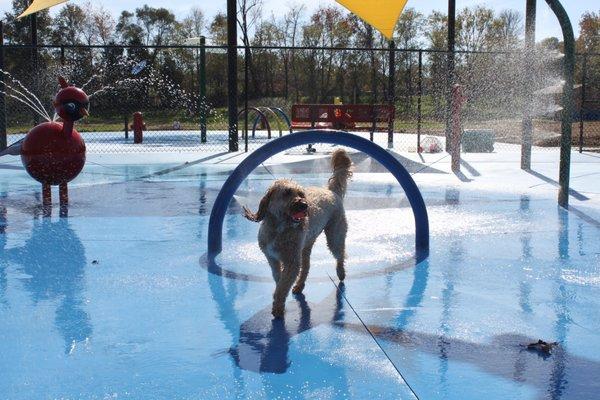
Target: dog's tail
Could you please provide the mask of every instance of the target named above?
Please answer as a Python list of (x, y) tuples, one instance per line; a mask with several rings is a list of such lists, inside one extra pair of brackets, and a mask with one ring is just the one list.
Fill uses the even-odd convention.
[(328, 187), (329, 189), (343, 198), (346, 193), (347, 184), (348, 180), (352, 175), (353, 164), (346, 151), (342, 149), (339, 149), (333, 152), (331, 162), (333, 173), (328, 183)]

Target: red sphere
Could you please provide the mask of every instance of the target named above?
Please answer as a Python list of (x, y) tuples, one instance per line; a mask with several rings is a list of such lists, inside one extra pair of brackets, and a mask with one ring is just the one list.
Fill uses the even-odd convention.
[(80, 134), (74, 129), (63, 132), (63, 124), (55, 122), (45, 122), (33, 128), (23, 141), (21, 151), (21, 160), (28, 173), (36, 180), (44, 184), (57, 185), (71, 181), (79, 174), (84, 167), (86, 147)]

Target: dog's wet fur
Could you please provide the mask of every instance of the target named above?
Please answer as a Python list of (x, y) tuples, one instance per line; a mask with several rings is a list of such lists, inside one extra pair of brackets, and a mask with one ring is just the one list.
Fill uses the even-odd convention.
[(274, 182), (260, 202), (258, 210), (255, 214), (244, 206), (244, 216), (252, 221), (261, 223), (258, 235), (259, 247), (265, 255), (271, 268), (276, 287), (273, 297), (272, 315), (278, 318), (283, 316), (287, 296), (295, 281), (292, 291), (295, 295), (302, 293), (310, 268), (310, 254), (317, 237), (324, 231), (326, 236), (327, 244), (337, 262), (336, 271), (340, 281), (345, 280), (345, 242), (347, 231), (347, 223), (343, 202), (348, 181), (352, 174), (353, 163), (344, 149), (338, 149), (332, 155), (331, 165), (333, 172), (326, 188), (314, 187), (304, 188), (292, 180), (281, 179)]

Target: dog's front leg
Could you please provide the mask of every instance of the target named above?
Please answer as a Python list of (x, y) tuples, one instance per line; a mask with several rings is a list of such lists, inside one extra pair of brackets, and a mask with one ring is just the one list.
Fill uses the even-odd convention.
[(283, 260), (283, 268), (281, 272), (279, 280), (277, 282), (273, 298), (272, 315), (277, 318), (283, 317), (284, 313), (286, 299), (293, 284), (299, 273), (301, 261), (301, 257), (299, 254), (291, 260)]
[(281, 272), (281, 262), (277, 259), (267, 255), (266, 257), (269, 264), (271, 268), (273, 278), (276, 283), (280, 280)]
[(302, 267), (295, 285), (292, 290), (293, 294), (298, 294), (302, 293), (303, 289), (304, 289), (306, 280), (308, 276), (310, 268), (310, 258), (313, 245), (315, 241), (307, 243), (305, 247), (302, 252)]

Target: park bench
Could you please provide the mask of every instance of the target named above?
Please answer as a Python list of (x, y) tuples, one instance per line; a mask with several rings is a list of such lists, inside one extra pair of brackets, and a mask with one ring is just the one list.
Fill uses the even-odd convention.
[(365, 131), (373, 133), (377, 131), (392, 132), (395, 115), (395, 107), (390, 105), (349, 104), (345, 105), (323, 104), (297, 104), (292, 106), (291, 125), (291, 130), (324, 129), (338, 129), (348, 131)]

